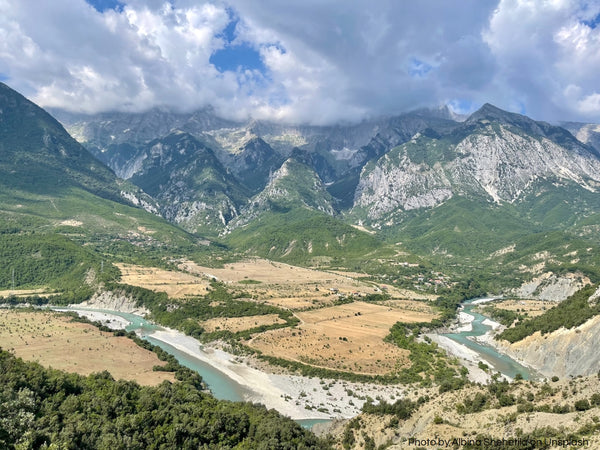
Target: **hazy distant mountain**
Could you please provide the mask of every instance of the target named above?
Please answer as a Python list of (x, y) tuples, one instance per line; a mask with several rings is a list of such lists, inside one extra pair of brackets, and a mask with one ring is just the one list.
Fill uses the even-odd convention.
[[(252, 246), (243, 234), (247, 231), (257, 240), (261, 230), (274, 230), (279, 223), (281, 242), (275, 246), (283, 256), (304, 211), (319, 215), (313, 226), (343, 222), (382, 230), (388, 239), (401, 241), (419, 252), (447, 254), (484, 255), (544, 230), (561, 230), (587, 239), (593, 237), (599, 210), (600, 166), (593, 125), (570, 124), (570, 128), (583, 142), (565, 129), (486, 105), (468, 117), (457, 117), (448, 108), (428, 109), (351, 124), (323, 127), (286, 125), (260, 121), (235, 123), (217, 118), (210, 109), (188, 115), (156, 111), (143, 114), (111, 114), (64, 119), (67, 126), (82, 142), (118, 173), (151, 193), (165, 217), (193, 231), (216, 233), (231, 232), (232, 245), (258, 249), (268, 255), (268, 243)], [(194, 142), (194, 152), (185, 145), (178, 151), (174, 128), (189, 132), (187, 142)], [(298, 242), (294, 250), (308, 254), (308, 237), (303, 248)], [(194, 162), (198, 150), (202, 164)], [(291, 220), (297, 225), (285, 226)]]
[(564, 122), (559, 125), (571, 132), (578, 140), (595, 148), (600, 155), (600, 124), (591, 124), (575, 122)]
[(235, 123), (218, 117), (209, 108), (193, 113), (171, 113), (165, 110), (155, 109), (145, 113), (105, 113), (94, 115), (82, 115), (53, 110), (71, 134), (97, 157), (108, 165), (122, 178), (131, 177), (130, 163), (142, 146), (177, 130), (187, 132), (212, 149), (223, 165), (227, 168), (252, 190), (265, 186), (268, 181), (268, 175), (293, 153), (295, 149), (299, 149), (302, 160), (316, 171), (325, 183), (334, 183), (346, 176), (356, 176), (362, 167), (369, 159), (380, 155), (393, 146), (406, 141), (417, 132), (429, 127), (442, 130), (455, 126), (451, 112), (446, 108), (431, 110), (421, 110), (395, 117), (377, 119), (350, 125), (326, 126), (298, 126), (251, 120), (246, 123)]

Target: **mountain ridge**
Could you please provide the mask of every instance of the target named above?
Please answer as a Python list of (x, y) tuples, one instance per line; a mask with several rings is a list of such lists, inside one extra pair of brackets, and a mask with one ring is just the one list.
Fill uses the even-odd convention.
[[(257, 121), (239, 124), (207, 118), (205, 127), (198, 119), (197, 135), (187, 134), (211, 158), (197, 161), (172, 149), (168, 152), (178, 163), (169, 163), (161, 169), (160, 158), (148, 159), (150, 148), (166, 137), (161, 135), (155, 143), (121, 140), (122, 153), (115, 151), (111, 157), (122, 157), (121, 167), (131, 179), (153, 193), (157, 212), (190, 231), (224, 239), (235, 249), (243, 229), (258, 233), (260, 228), (279, 235), (276, 255), (283, 255), (292, 242), (302, 214), (316, 214), (320, 218), (310, 226), (362, 226), (388, 243), (405, 242), (407, 247), (442, 262), (454, 258), (484, 258), (510, 245), (547, 231), (562, 233), (563, 239), (580, 239), (578, 246), (593, 239), (600, 216), (593, 211), (600, 209), (597, 192), (600, 181), (598, 157), (593, 150), (564, 129), (486, 104), (477, 111), (459, 121), (447, 109), (415, 111), (398, 116), (366, 121), (356, 126), (316, 127), (283, 125)], [(154, 168), (152, 173), (134, 175), (135, 158)], [(295, 163), (285, 178), (279, 176), (290, 156)], [(558, 241), (551, 240), (548, 250), (559, 259)], [(269, 255), (267, 242), (263, 247), (244, 244), (243, 249), (262, 248), (261, 255)], [(212, 195), (206, 189), (216, 178), (220, 180), (216, 189)], [(172, 129), (170, 136), (185, 136), (184, 129)], [(122, 132), (135, 121), (135, 117), (120, 125)], [(306, 175), (288, 176), (297, 169)], [(293, 220), (297, 225), (286, 227), (286, 220)], [(189, 120), (190, 115), (167, 120)], [(102, 131), (102, 121), (91, 124)], [(526, 264), (527, 256), (523, 254), (518, 261)], [(581, 261), (590, 261), (589, 255), (582, 255)], [(303, 252), (309, 256), (307, 239)], [(103, 130), (102, 139), (111, 139)], [(121, 129), (111, 122), (111, 130)]]

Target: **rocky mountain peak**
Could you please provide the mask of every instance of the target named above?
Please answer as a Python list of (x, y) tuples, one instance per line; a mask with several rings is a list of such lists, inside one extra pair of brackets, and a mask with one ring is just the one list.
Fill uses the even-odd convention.
[(485, 121), (492, 122), (496, 122), (509, 125), (522, 126), (527, 125), (530, 129), (536, 122), (529, 118), (523, 115), (506, 111), (499, 108), (489, 103), (485, 103), (483, 106), (469, 116), (465, 123), (469, 124), (480, 123)]
[(243, 208), (239, 216), (228, 227), (228, 232), (257, 219), (261, 214), (272, 211), (288, 211), (298, 208), (304, 208), (325, 213), (329, 215), (334, 215), (333, 200), (316, 172), (308, 166), (291, 156), (276, 170), (270, 174), (268, 183), (262, 191), (251, 199), (247, 206)]
[(564, 129), (530, 119), (522, 115), (506, 112), (487, 103), (462, 125), (447, 135), (424, 132), (414, 135), (411, 140), (393, 149), (374, 162), (368, 164), (362, 172), (355, 194), (354, 211), (358, 215), (378, 222), (390, 214), (400, 214), (404, 211), (435, 207), (455, 196), (468, 196), (499, 204), (503, 202), (514, 203), (539, 184), (549, 181), (558, 184), (571, 183), (590, 192), (595, 192), (600, 184), (600, 158), (589, 148), (583, 145)]

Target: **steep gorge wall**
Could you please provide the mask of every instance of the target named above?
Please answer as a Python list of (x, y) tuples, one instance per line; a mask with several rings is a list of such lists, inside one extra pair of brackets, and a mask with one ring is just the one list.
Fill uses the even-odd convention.
[(550, 377), (556, 375), (560, 377), (596, 374), (600, 369), (600, 354), (597, 350), (600, 346), (600, 316), (596, 316), (578, 327), (568, 330), (563, 328), (542, 336), (539, 331), (521, 341), (511, 344), (505, 341), (495, 343), (499, 350), (511, 357), (535, 369), (545, 376)]
[(547, 272), (535, 278), (516, 289), (512, 290), (509, 294), (513, 295), (520, 298), (531, 299), (537, 299), (545, 301), (560, 302), (566, 299), (587, 285), (592, 284), (589, 278), (580, 273), (569, 273), (559, 276), (551, 272)]
[(118, 292), (106, 291), (96, 293), (88, 300), (79, 304), (69, 305), (73, 307), (80, 307), (116, 311), (144, 316), (150, 314), (149, 310), (143, 307), (137, 306), (133, 299)]

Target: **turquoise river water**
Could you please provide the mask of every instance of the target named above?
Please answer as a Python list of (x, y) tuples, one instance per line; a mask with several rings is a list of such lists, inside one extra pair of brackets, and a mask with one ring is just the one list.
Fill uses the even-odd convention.
[[(74, 309), (96, 311), (121, 317), (130, 322), (125, 331), (134, 331), (144, 339), (153, 344), (158, 346), (175, 357), (179, 363), (199, 373), (215, 398), (223, 400), (238, 401), (245, 401), (245, 395), (250, 393), (247, 389), (220, 371), (208, 364), (166, 343), (154, 338), (150, 335), (153, 331), (165, 329), (160, 326), (146, 320), (140, 316), (133, 314), (109, 310), (78, 308), (71, 308)], [(295, 421), (306, 428), (311, 428), (314, 424), (329, 421), (322, 419), (303, 419)]]
[(491, 330), (491, 326), (483, 324), (483, 321), (488, 318), (472, 310), (479, 306), (472, 303), (478, 299), (472, 299), (463, 303), (463, 312), (469, 314), (474, 317), (471, 331), (465, 331), (458, 333), (448, 333), (443, 335), (461, 344), (478, 353), (483, 360), (496, 371), (513, 379), (519, 373), (524, 379), (535, 378), (537, 374), (506, 355), (500, 353), (490, 346), (473, 341), (468, 337), (480, 336)]
[[(125, 331), (134, 331), (153, 344), (158, 346), (175, 357), (179, 363), (199, 373), (214, 396), (219, 399), (234, 401), (245, 401), (245, 394), (250, 393), (247, 389), (223, 373), (210, 365), (159, 340), (155, 339), (151, 336), (152, 332), (163, 328), (146, 320), (138, 315), (109, 310), (89, 309), (91, 311), (96, 311), (118, 316), (130, 322)], [(491, 347), (470, 340), (469, 336), (479, 336), (484, 334), (492, 328), (482, 323), (486, 317), (472, 310), (477, 306), (472, 304), (475, 299), (463, 303), (464, 312), (475, 317), (472, 323), (472, 331), (466, 332), (443, 334), (458, 343), (464, 345), (478, 353), (494, 370), (513, 378), (519, 372), (526, 380), (535, 374), (506, 355), (501, 354)], [(302, 426), (309, 428), (316, 423), (328, 421), (320, 419), (297, 420)]]

